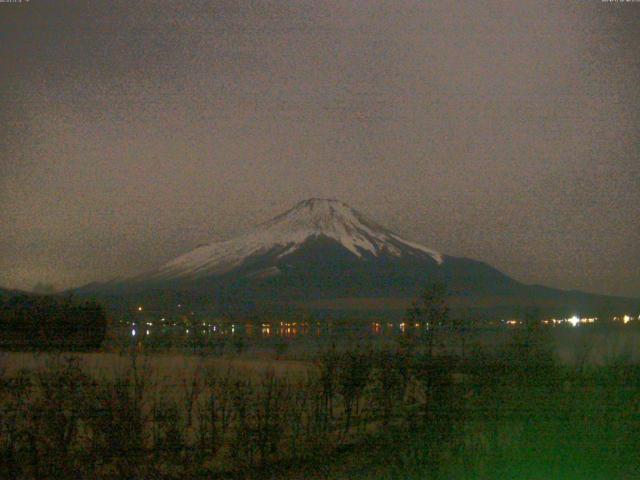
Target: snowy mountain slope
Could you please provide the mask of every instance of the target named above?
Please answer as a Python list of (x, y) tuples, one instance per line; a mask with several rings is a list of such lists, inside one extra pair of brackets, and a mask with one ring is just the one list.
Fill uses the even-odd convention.
[(341, 201), (326, 199), (310, 199), (301, 202), (286, 212), (258, 226), (248, 233), (226, 241), (216, 242), (202, 246), (167, 263), (156, 270), (140, 276), (137, 280), (166, 280), (196, 278), (225, 274), (242, 265), (249, 259), (266, 255), (271, 257), (276, 261), (294, 253), (312, 239), (323, 238), (334, 241), (357, 258), (368, 259), (382, 256), (427, 259), (431, 259), (441, 265), (443, 258), (439, 253), (405, 239), (370, 220)]

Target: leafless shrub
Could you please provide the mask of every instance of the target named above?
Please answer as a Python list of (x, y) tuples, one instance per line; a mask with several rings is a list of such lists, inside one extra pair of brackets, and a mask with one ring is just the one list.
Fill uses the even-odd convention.
[(309, 377), (304, 380), (299, 380), (289, 385), (288, 400), (288, 413), (286, 417), (288, 420), (289, 448), (289, 453), (292, 458), (298, 458), (300, 455), (300, 446), (303, 442), (305, 427), (310, 422), (310, 405), (311, 399), (314, 395), (319, 398), (320, 395), (317, 378), (313, 377)]
[(31, 467), (34, 475), (38, 472), (37, 447), (30, 417), (32, 415), (28, 399), (32, 397), (33, 383), (31, 376), (28, 372), (23, 371), (11, 378), (4, 376), (0, 377), (0, 477), (12, 479), (20, 477), (20, 472)]
[(339, 392), (343, 398), (345, 411), (344, 428), (344, 432), (348, 433), (350, 428), (353, 414), (358, 414), (358, 405), (363, 392), (369, 380), (369, 376), (371, 369), (371, 358), (369, 354), (361, 351), (347, 351), (339, 358), (337, 374), (337, 383)]
[(336, 351), (334, 345), (331, 349), (321, 353), (316, 361), (316, 366), (318, 370), (319, 380), (322, 390), (322, 404), (323, 410), (327, 415), (329, 420), (333, 418), (333, 401), (335, 394), (339, 356)]
[(201, 377), (203, 368), (202, 361), (199, 361), (196, 366), (190, 378), (184, 377), (182, 379), (182, 387), (184, 395), (184, 400), (186, 419), (186, 426), (188, 430), (192, 425), (194, 404), (201, 392), (203, 386)]
[(395, 406), (402, 403), (406, 385), (405, 373), (403, 367), (403, 359), (399, 351), (383, 350), (373, 355), (373, 381), (374, 385), (372, 399), (372, 403), (379, 411), (382, 421), (383, 426), (387, 426), (391, 419)]
[(41, 465), (41, 473), (46, 477), (64, 478), (79, 469), (75, 457), (82, 449), (80, 438), (81, 431), (92, 415), (94, 407), (92, 394), (94, 382), (80, 367), (79, 360), (73, 356), (62, 359), (56, 358), (49, 367), (36, 373), (37, 392), (30, 405), (33, 427), (37, 434), (36, 446)]
[(178, 408), (177, 402), (167, 396), (161, 399), (154, 411), (154, 415), (153, 419), (156, 432), (154, 445), (154, 449), (157, 454), (167, 456), (170, 460), (174, 461), (178, 459), (184, 447), (185, 437), (184, 429), (182, 427), (182, 417)]
[(255, 466), (256, 454), (255, 429), (255, 413), (252, 403), (252, 398), (255, 397), (254, 387), (250, 380), (242, 379), (234, 379), (230, 384), (232, 399), (233, 428), (230, 440), (230, 457), (235, 465), (242, 470), (251, 468)]
[(589, 360), (593, 353), (595, 346), (595, 339), (591, 332), (578, 332), (579, 336), (574, 351), (574, 363), (577, 370), (580, 374), (584, 373), (585, 369), (588, 364)]
[(95, 410), (88, 420), (92, 435), (90, 449), (99, 466), (108, 471), (114, 470), (120, 478), (135, 477), (141, 473), (141, 469), (145, 464), (147, 428), (152, 419), (147, 408), (148, 391), (150, 387), (151, 373), (146, 356), (141, 362), (136, 354), (132, 353), (130, 358), (131, 362), (127, 369), (114, 372), (112, 377), (101, 377), (94, 387)]
[(200, 404), (199, 413), (199, 448), (204, 453), (215, 455), (225, 442), (231, 420), (232, 409), (231, 382), (236, 373), (229, 369), (222, 373), (217, 369), (209, 367), (204, 373), (204, 402)]

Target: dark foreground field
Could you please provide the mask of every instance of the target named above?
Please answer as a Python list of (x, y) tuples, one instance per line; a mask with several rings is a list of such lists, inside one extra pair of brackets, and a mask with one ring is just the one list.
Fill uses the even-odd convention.
[(321, 351), (308, 361), (260, 360), (153, 354), (148, 356), (133, 352), (66, 355), (17, 353), (3, 354), (0, 382), (0, 478), (282, 478), (597, 479), (634, 479), (640, 470), (640, 367), (626, 355), (611, 355), (595, 364), (577, 355), (573, 363), (559, 362), (545, 332), (515, 331), (498, 347), (469, 347), (466, 355), (431, 354), (419, 340), (401, 339), (392, 345)]

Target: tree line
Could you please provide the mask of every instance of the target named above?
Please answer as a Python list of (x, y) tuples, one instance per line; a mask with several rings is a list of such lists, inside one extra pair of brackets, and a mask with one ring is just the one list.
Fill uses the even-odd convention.
[(71, 297), (62, 297), (19, 294), (10, 297), (0, 298), (0, 347), (11, 348), (61, 349), (82, 350), (99, 348), (105, 336), (107, 325), (106, 313), (103, 306), (94, 301), (77, 301)]

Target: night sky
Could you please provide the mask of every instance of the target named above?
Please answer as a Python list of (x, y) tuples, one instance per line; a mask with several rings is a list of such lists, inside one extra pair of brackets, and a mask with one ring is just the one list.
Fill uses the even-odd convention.
[(152, 268), (202, 243), (235, 235), (309, 197), (336, 197), (404, 236), (446, 253), (485, 261), (521, 281), (596, 292), (640, 297), (640, 3), (609, 3), (600, 1), (432, 2), (395, 0), (387, 2), (307, 1), (276, 2), (124, 1), (77, 2), (35, 0), (0, 4), (0, 286), (30, 289), (40, 281), (60, 289)]

